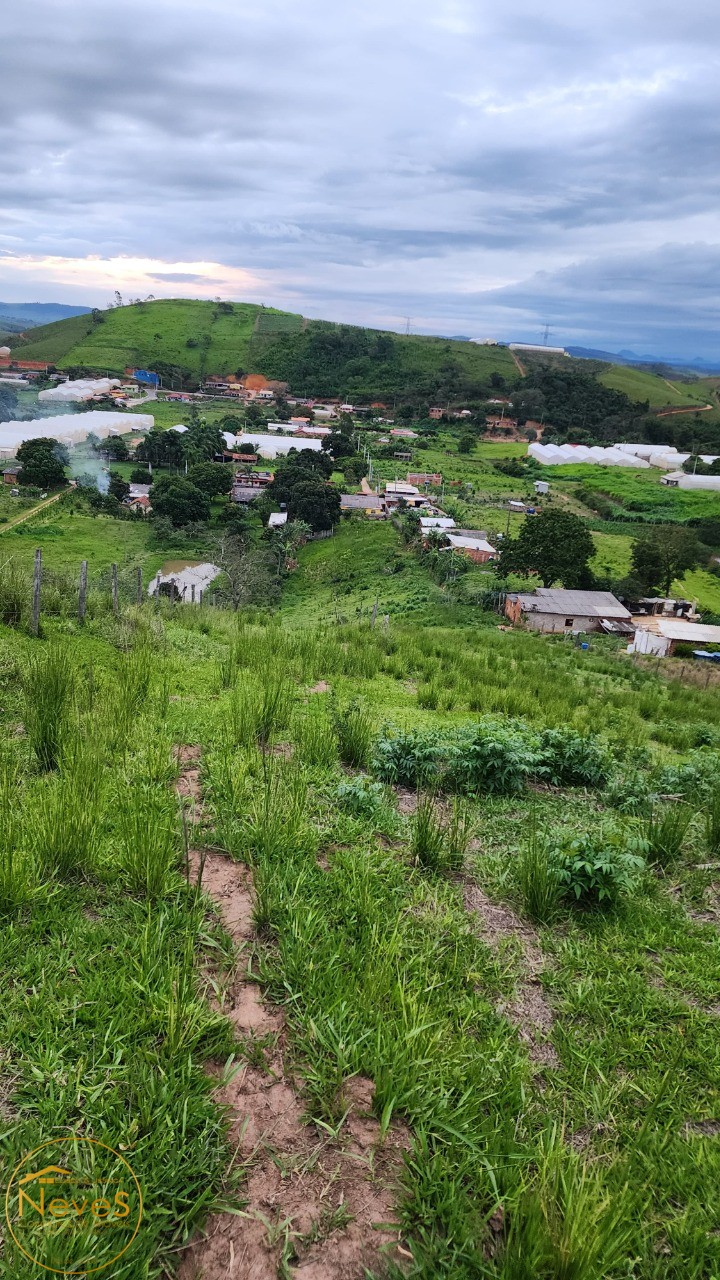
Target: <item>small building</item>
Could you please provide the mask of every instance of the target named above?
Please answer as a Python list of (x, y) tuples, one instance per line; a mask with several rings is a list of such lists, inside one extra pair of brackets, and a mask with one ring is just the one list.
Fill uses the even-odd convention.
[(438, 420), (442, 419), (445, 411), (440, 407), (431, 407), (428, 412), (428, 417), (432, 420)]
[(383, 518), (386, 514), (386, 501), (381, 495), (363, 493), (361, 494), (341, 494), (340, 501), (341, 513), (362, 512), (370, 518)]
[(489, 542), (485, 534), (466, 530), (458, 530), (446, 534), (451, 549), (456, 550), (460, 552), (475, 563), (484, 563), (497, 559), (498, 551)]
[(633, 635), (635, 630), (630, 613), (610, 592), (559, 589), (541, 587), (530, 593), (509, 593), (506, 598), (505, 614), (514, 625), (525, 625), (528, 629), (547, 633), (566, 633), (596, 631)]
[(134, 511), (146, 516), (150, 514), (152, 510), (150, 499), (147, 495), (139, 495), (134, 497), (130, 496), (124, 501), (123, 505)]
[(546, 495), (549, 491), (549, 483), (540, 480), (534, 481), (534, 487), (536, 494), (541, 495)]
[(402, 501), (407, 507), (416, 509), (420, 507), (425, 507), (429, 505), (429, 500), (426, 495), (421, 494), (416, 487), (406, 482), (396, 481), (398, 482), (387, 482), (385, 486), (385, 498), (388, 508), (395, 507)]
[(408, 483), (417, 486), (429, 486), (440, 487), (442, 484), (442, 475), (438, 473), (408, 473), (406, 479)]
[(417, 433), (407, 428), (393, 428), (389, 433), (391, 437), (406, 439), (414, 439), (418, 438)]
[(524, 502), (517, 500), (509, 500), (508, 506), (511, 511), (518, 513), (525, 513), (527, 509), (526, 505)]
[(395, 452), (393, 455), (394, 459), (402, 461), (412, 461), (412, 454), (408, 452)]
[(421, 516), (419, 521), (421, 533), (425, 533), (434, 530), (447, 530), (456, 528), (454, 519), (444, 516)]
[(142, 497), (148, 498), (149, 496), (151, 485), (147, 484), (140, 484), (130, 483), (128, 495), (129, 499), (136, 499)]
[(281, 527), (287, 523), (288, 517), (287, 511), (271, 513), (268, 520), (268, 527), (269, 529)]
[(637, 626), (631, 652), (662, 657), (670, 656), (676, 651), (678, 644), (689, 645), (693, 647), (708, 645), (720, 647), (720, 626), (702, 624), (679, 618), (640, 615), (632, 620)]
[(3, 484), (13, 486), (17, 484), (18, 480), (17, 479), (20, 472), (20, 466), (11, 466), (3, 469)]

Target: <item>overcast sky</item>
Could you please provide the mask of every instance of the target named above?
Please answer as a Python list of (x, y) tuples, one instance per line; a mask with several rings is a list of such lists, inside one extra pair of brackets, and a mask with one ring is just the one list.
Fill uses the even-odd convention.
[(536, 341), (548, 321), (552, 342), (714, 358), (720, 354), (720, 7), (717, 0), (462, 0), (302, 0), (29, 0), (4, 8), (0, 50), (0, 299), (106, 305), (116, 287), (125, 293), (246, 299), (337, 320), (412, 330)]

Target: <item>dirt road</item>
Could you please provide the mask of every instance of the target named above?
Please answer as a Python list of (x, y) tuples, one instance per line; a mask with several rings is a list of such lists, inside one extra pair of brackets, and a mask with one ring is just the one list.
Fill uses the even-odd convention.
[(63, 491), (43, 501), (36, 506), (25, 511), (5, 524), (0, 525), (0, 534), (31, 518), (60, 499), (66, 491)]

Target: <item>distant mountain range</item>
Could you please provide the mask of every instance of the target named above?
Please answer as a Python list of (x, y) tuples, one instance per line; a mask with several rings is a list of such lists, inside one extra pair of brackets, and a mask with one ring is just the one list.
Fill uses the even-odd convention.
[(578, 358), (595, 359), (617, 364), (650, 366), (655, 365), (663, 365), (673, 369), (709, 373), (720, 373), (720, 360), (710, 361), (700, 357), (690, 359), (676, 355), (638, 354), (630, 350), (622, 350), (618, 352), (609, 352), (604, 350), (567, 345), (566, 349), (570, 355)]
[(56, 303), (12, 303), (0, 302), (0, 331), (11, 333), (17, 332), (77, 316), (87, 314), (91, 311), (91, 307), (79, 307)]

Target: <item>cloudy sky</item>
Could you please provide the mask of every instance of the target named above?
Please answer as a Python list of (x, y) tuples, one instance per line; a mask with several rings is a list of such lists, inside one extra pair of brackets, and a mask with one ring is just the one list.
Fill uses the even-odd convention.
[(552, 342), (714, 358), (720, 354), (720, 8), (715, 0), (492, 0), (370, 0), (348, 5), (325, 0), (28, 0), (5, 9), (0, 47), (0, 299), (105, 305), (113, 293), (246, 299), (333, 319), (425, 332), (536, 341), (549, 322)]

